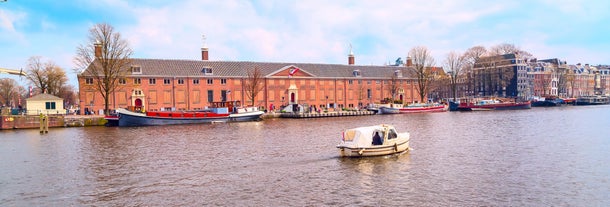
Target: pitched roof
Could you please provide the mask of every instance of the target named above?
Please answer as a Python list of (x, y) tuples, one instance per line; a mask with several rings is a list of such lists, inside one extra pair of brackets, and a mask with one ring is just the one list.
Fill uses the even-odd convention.
[(27, 100), (63, 100), (63, 99), (56, 96), (50, 94), (42, 93), (43, 94), (39, 94), (26, 99)]
[[(135, 77), (236, 77), (247, 77), (247, 71), (255, 68), (259, 68), (264, 76), (275, 73), (279, 70), (288, 66), (292, 66), (297, 67), (304, 72), (311, 74), (318, 78), (354, 78), (353, 71), (358, 69), (362, 78), (390, 78), (396, 70), (400, 70), (404, 77), (413, 77), (407, 67), (401, 66), (375, 66), (353, 65), (328, 64), (308, 63), (291, 63), (269, 62), (233, 61), (213, 61), (189, 60), (152, 59), (132, 59), (131, 66), (140, 66), (142, 74), (129, 75)], [(212, 74), (206, 74), (201, 71), (205, 68), (212, 68)]]

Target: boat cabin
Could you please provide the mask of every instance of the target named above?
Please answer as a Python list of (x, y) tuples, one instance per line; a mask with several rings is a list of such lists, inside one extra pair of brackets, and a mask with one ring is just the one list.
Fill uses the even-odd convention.
[(358, 128), (348, 129), (344, 131), (342, 141), (347, 145), (351, 145), (351, 147), (368, 147), (378, 145), (382, 145), (385, 143), (398, 137), (398, 133), (396, 131), (394, 127), (387, 125), (375, 125), (377, 126), (360, 127)]

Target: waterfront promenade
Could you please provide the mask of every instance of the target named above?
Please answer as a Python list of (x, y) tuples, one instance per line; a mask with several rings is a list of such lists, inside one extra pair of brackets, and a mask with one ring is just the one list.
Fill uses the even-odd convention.
[[(49, 115), (49, 127), (53, 128), (62, 127), (75, 127), (98, 126), (103, 126), (108, 122), (104, 119), (104, 115)], [(266, 113), (261, 116), (263, 119), (282, 118), (317, 118), (334, 117), (357, 116), (375, 115), (375, 113), (371, 111), (334, 111), (332, 112), (328, 112), (296, 113), (290, 113), (270, 112)], [(0, 117), (0, 129), (4, 130), (13, 129), (32, 129), (40, 127), (40, 116), (15, 115), (5, 115)]]

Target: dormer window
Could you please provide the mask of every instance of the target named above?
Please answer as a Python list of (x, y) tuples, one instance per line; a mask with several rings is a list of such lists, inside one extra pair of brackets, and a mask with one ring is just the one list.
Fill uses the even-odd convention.
[(201, 72), (205, 74), (203, 75), (213, 75), (213, 73), (212, 68), (208, 67), (204, 67)]
[(142, 71), (140, 66), (132, 66), (131, 69), (132, 74), (142, 74)]
[(402, 77), (402, 72), (399, 70), (395, 70), (394, 73), (395, 77), (399, 77), (398, 78)]
[(353, 76), (356, 77), (361, 77), (361, 74), (360, 70), (354, 70), (353, 72)]

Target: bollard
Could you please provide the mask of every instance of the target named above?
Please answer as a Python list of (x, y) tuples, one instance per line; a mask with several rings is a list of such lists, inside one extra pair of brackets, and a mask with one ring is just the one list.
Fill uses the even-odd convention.
[(41, 113), (40, 116), (40, 134), (48, 133), (48, 117), (45, 115)]

